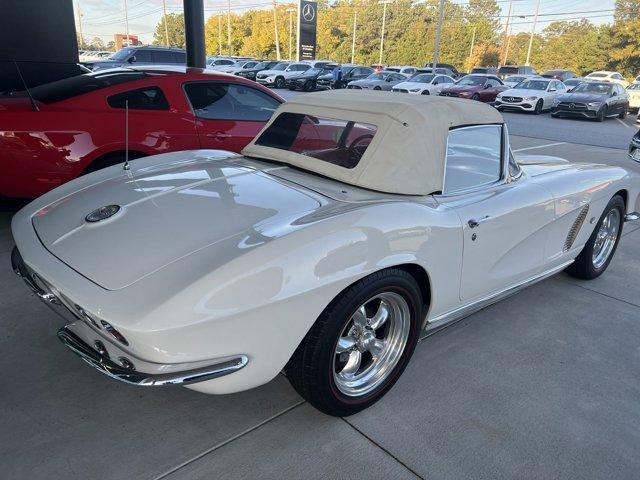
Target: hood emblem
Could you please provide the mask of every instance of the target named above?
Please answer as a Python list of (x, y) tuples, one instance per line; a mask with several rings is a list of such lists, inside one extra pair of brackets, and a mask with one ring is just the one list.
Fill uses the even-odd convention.
[(85, 220), (90, 223), (98, 222), (109, 218), (116, 214), (120, 209), (120, 205), (107, 205), (94, 210), (87, 215), (86, 214)]

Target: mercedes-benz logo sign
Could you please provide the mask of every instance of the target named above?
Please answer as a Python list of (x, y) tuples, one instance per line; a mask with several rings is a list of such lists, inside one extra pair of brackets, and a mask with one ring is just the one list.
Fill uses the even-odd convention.
[(574, 103), (570, 103), (569, 106), (570, 109), (574, 109), (575, 108), (575, 104)]
[(302, 16), (305, 21), (310, 22), (314, 20), (315, 16), (315, 9), (313, 5), (309, 3), (308, 3), (306, 4), (305, 4), (302, 10)]
[(113, 216), (120, 210), (120, 206), (116, 205), (108, 205), (99, 208), (89, 213), (85, 218), (86, 222), (93, 223), (98, 222), (104, 220)]

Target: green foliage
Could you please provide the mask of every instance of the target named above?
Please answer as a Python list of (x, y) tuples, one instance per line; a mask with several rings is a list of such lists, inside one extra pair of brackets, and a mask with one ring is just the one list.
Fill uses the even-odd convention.
[[(535, 34), (532, 48), (531, 63), (539, 72), (552, 68), (567, 68), (583, 75), (594, 70), (608, 68), (618, 70), (628, 77), (640, 74), (640, 0), (617, 0), (614, 25), (595, 26), (587, 20), (554, 22)], [(497, 0), (470, 0), (466, 2), (446, 0), (439, 61), (453, 64), (465, 71), (477, 66), (500, 66), (509, 43), (507, 64), (525, 64), (530, 34), (522, 31), (505, 39), (500, 20), (500, 8)], [(379, 62), (383, 6), (376, 0), (319, 0), (316, 57), (350, 63), (355, 14), (357, 16), (354, 61), (361, 64), (370, 64)], [(387, 6), (383, 56), (382, 62), (386, 64), (409, 64), (421, 66), (432, 60), (438, 14), (438, 0), (396, 0)], [(227, 15), (212, 16), (207, 19), (205, 29), (207, 54), (228, 54), (276, 59), (274, 12), (271, 8), (231, 14), (231, 49), (227, 41)], [(290, 31), (293, 45), (292, 56), (296, 58), (297, 3), (277, 4), (276, 12), (281, 58), (288, 59)], [(184, 47), (184, 23), (182, 15), (167, 15), (170, 45)], [(154, 43), (165, 44), (164, 17), (156, 28)], [(473, 52), (471, 46), (474, 29), (475, 37)], [(291, 31), (289, 27), (290, 15), (292, 20)]]
[[(156, 26), (153, 44), (174, 47), (185, 48), (184, 18), (183, 14), (170, 13), (162, 18)], [(168, 34), (168, 46), (167, 43), (167, 32)], [(167, 26), (165, 31), (165, 21)]]

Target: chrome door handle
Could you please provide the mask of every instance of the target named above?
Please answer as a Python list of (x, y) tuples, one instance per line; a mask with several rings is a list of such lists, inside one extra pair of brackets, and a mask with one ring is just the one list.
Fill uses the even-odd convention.
[(489, 214), (479, 219), (472, 219), (468, 220), (467, 225), (468, 223), (469, 228), (473, 229), (474, 228), (478, 227), (482, 222), (490, 218)]

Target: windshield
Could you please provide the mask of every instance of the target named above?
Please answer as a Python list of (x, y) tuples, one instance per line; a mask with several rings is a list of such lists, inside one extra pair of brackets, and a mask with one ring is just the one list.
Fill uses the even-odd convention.
[(503, 81), (513, 83), (518, 83), (526, 79), (528, 77), (522, 76), (509, 76)]
[(241, 67), (247, 63), (249, 62), (245, 60), (238, 60), (232, 65), (235, 67)]
[(434, 76), (433, 74), (419, 74), (415, 76), (408, 80), (409, 82), (424, 83), (429, 83), (433, 80)]
[(608, 75), (605, 73), (590, 73), (592, 74), (587, 75), (587, 77), (594, 78), (606, 78)]
[(290, 63), (282, 62), (274, 66), (272, 69), (273, 70), (281, 71), (286, 69)]
[(300, 73), (307, 75), (316, 75), (323, 71), (321, 68), (312, 68)]
[(630, 85), (626, 88), (629, 90), (640, 90), (640, 83), (635, 83)]
[(517, 88), (520, 89), (534, 90), (545, 91), (549, 85), (549, 81), (541, 80), (525, 80), (517, 85)]
[(566, 86), (574, 86), (584, 81), (580, 79), (579, 79), (570, 79), (563, 82)]
[(612, 90), (612, 85), (604, 83), (581, 83), (573, 89), (571, 93), (583, 93), (605, 95), (609, 95)]
[(377, 132), (375, 125), (334, 118), (312, 116), (300, 113), (285, 112), (280, 114), (264, 132), (256, 139), (255, 144), (292, 152), (350, 169), (357, 165)]
[(500, 67), (498, 71), (501, 74), (510, 74), (518, 73), (518, 67)]
[(270, 62), (261, 62), (259, 63), (252, 68), (259, 69), (264, 69), (268, 68), (268, 66)]
[(459, 85), (464, 86), (480, 86), (485, 84), (487, 80), (486, 77), (483, 77), (470, 75), (465, 77), (464, 77), (456, 83)]
[(133, 51), (133, 49), (129, 48), (123, 48), (111, 55), (110, 59), (116, 61), (124, 61)]
[(392, 72), (378, 72), (372, 74), (367, 77), (368, 80), (383, 80)]

